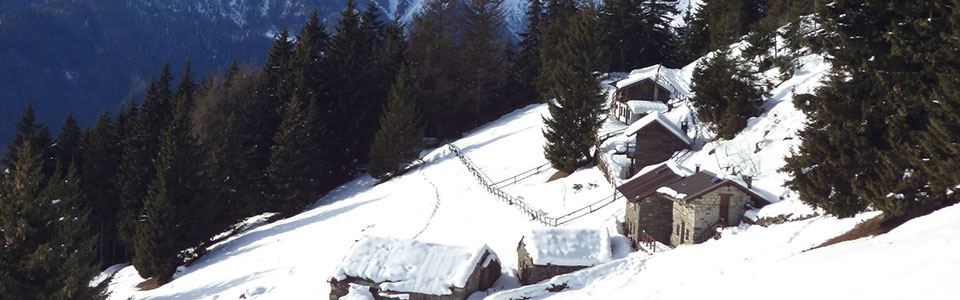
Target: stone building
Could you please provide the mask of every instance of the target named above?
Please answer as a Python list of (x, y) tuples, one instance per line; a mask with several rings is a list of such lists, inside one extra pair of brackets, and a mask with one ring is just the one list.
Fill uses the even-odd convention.
[(539, 229), (533, 230), (525, 235), (518, 244), (518, 278), (523, 285), (533, 284), (563, 274), (572, 272), (612, 260), (612, 251), (609, 234), (606, 230), (596, 229), (576, 229), (554, 228), (552, 229)]
[(367, 236), (357, 241), (335, 272), (328, 280), (331, 286), (329, 299), (335, 300), (352, 293), (372, 295), (373, 299), (446, 300), (465, 300), (475, 292), (489, 289), (497, 280), (501, 273), (501, 264), (495, 253), (486, 246), (468, 247), (436, 244), (410, 240)]
[(636, 246), (647, 236), (661, 243), (673, 246), (698, 243), (714, 236), (718, 227), (733, 226), (739, 224), (741, 217), (750, 207), (758, 208), (770, 203), (751, 189), (751, 184), (736, 178), (723, 178), (712, 172), (699, 170), (692, 171), (669, 162), (645, 168), (641, 175), (617, 188), (627, 199), (626, 215), (624, 219), (624, 230), (629, 240)]

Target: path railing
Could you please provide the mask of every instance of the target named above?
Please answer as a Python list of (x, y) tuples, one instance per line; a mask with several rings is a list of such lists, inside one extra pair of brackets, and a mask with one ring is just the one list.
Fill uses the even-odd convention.
[(639, 241), (640, 249), (652, 253), (656, 253), (656, 245), (657, 243), (655, 239), (648, 235), (645, 231), (641, 231), (639, 235), (640, 243)]
[(492, 185), (498, 188), (503, 188), (512, 185), (516, 184), (521, 181), (543, 172), (547, 170), (551, 169), (549, 162), (518, 174), (512, 177), (501, 180)]
[(473, 175), (477, 180), (488, 192), (509, 205), (514, 205), (520, 209), (523, 213), (528, 215), (533, 219), (546, 226), (554, 227), (568, 223), (594, 212), (616, 201), (617, 197), (616, 189), (612, 195), (558, 217), (551, 217), (520, 199), (503, 191), (494, 184), (467, 156), (463, 154), (460, 148), (452, 144), (448, 144), (448, 148), (459, 158), (462, 163)]

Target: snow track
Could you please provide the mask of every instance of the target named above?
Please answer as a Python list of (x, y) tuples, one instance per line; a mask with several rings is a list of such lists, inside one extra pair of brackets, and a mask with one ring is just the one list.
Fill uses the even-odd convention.
[(431, 214), (427, 220), (423, 228), (416, 234), (411, 239), (417, 239), (430, 225), (432, 221), (436, 215), (439, 208), (441, 204), (441, 201), (438, 188), (429, 178), (425, 173), (420, 172), (426, 182), (433, 188), (434, 192), (434, 197), (436, 201), (435, 205)]

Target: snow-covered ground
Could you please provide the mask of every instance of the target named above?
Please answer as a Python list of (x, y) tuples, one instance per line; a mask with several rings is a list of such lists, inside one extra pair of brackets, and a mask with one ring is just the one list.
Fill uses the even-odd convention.
[[(338, 188), (301, 214), (269, 224), (252, 219), (250, 228), (214, 246), (204, 258), (179, 269), (173, 281), (152, 291), (139, 291), (134, 287), (142, 281), (132, 266), (113, 266), (104, 274), (117, 272), (109, 286), (112, 299), (306, 299), (326, 298), (330, 288), (327, 283), (356, 241), (365, 236), (382, 236), (475, 248), (485, 244), (497, 254), (503, 264), (503, 275), (492, 290), (473, 295), (470, 299), (685, 299), (694, 297), (745, 298), (758, 297), (799, 298), (896, 298), (953, 299), (960, 294), (960, 206), (950, 207), (909, 222), (885, 235), (809, 250), (878, 213), (870, 212), (846, 219), (823, 216), (766, 227), (744, 225), (723, 230), (723, 238), (652, 254), (629, 251), (617, 228), (623, 218), (624, 204), (622, 199), (563, 227), (604, 229), (611, 234), (612, 254), (611, 261), (534, 286), (520, 287), (515, 275), (518, 242), (524, 234), (544, 226), (490, 195), (446, 146), (426, 153), (423, 165), (414, 171), (381, 184), (365, 175)], [(829, 68), (821, 56), (804, 56), (802, 69), (774, 88), (761, 116), (751, 119), (746, 129), (732, 141), (717, 141), (698, 123), (687, 132), (695, 146), (672, 161), (691, 170), (695, 165), (720, 173), (752, 175), (758, 192), (775, 203), (760, 210), (760, 217), (784, 214), (805, 215), (814, 212), (782, 186), (787, 176), (777, 172), (791, 148), (800, 143), (796, 135), (806, 117), (791, 104), (794, 93), (811, 92)], [(545, 105), (531, 105), (506, 115), (453, 142), (495, 183), (547, 163), (543, 156), (542, 117), (548, 113)], [(502, 189), (550, 216), (558, 216), (613, 194), (613, 189), (596, 167), (583, 169), (566, 178), (546, 183), (553, 171), (546, 170)], [(681, 91), (688, 91), (694, 64), (678, 70), (665, 70), (662, 74)], [(685, 102), (664, 115), (674, 122), (697, 120)], [(556, 293), (546, 292), (546, 288), (565, 283), (568, 288)], [(608, 122), (605, 131), (626, 127)], [(609, 143), (629, 140), (622, 136), (611, 138)]]

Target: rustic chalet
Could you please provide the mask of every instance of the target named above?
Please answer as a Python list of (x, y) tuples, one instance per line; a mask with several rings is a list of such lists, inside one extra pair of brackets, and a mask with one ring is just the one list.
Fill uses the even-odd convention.
[(552, 229), (539, 229), (533, 230), (524, 236), (518, 244), (518, 277), (523, 285), (533, 284), (555, 276), (568, 273), (609, 261), (612, 257), (612, 251), (608, 231), (599, 229), (567, 229), (556, 228)]
[(627, 203), (624, 229), (628, 238), (635, 246), (650, 239), (673, 246), (684, 244), (700, 243), (715, 235), (717, 228), (737, 225), (746, 210), (752, 207), (758, 208), (770, 203), (753, 191), (749, 181), (744, 182), (738, 178), (723, 178), (712, 172), (699, 170), (691, 171), (669, 162), (646, 168), (641, 175), (617, 188), (627, 198)]
[(665, 161), (672, 157), (675, 152), (689, 148), (692, 142), (685, 132), (674, 123), (658, 112), (651, 112), (636, 122), (627, 127), (624, 133), (628, 136), (635, 136), (635, 147), (627, 148), (627, 155), (631, 162), (631, 165), (626, 175), (628, 178), (635, 174), (642, 168), (647, 166)]
[(485, 246), (471, 248), (467, 247), (435, 244), (411, 240), (367, 236), (356, 242), (349, 253), (328, 281), (331, 286), (330, 299), (335, 300), (350, 294), (370, 294), (375, 299), (448, 300), (464, 300), (475, 292), (485, 290), (491, 287), (501, 274), (501, 265), (495, 253)]
[(613, 95), (613, 100), (611, 104), (610, 114), (620, 121), (626, 124), (631, 124), (641, 118), (648, 113), (652, 111), (661, 112), (665, 112), (669, 110), (668, 102), (673, 97), (672, 88), (665, 85), (658, 80), (659, 72), (641, 72), (614, 83), (616, 90)]

